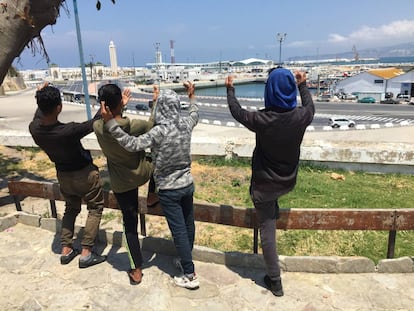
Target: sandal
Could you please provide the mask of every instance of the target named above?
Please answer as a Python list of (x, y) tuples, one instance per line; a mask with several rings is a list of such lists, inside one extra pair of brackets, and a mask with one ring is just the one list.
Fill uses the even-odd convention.
[(137, 285), (141, 283), (142, 281), (142, 276), (144, 275), (142, 272), (141, 280), (138, 281), (134, 280), (134, 279), (131, 273), (132, 273), (132, 270), (129, 270), (128, 274), (129, 280), (131, 285)]

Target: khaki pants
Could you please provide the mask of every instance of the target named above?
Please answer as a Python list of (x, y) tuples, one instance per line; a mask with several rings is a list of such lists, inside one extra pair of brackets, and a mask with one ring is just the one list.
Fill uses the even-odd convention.
[(87, 204), (88, 214), (84, 230), (84, 234), (81, 243), (83, 247), (92, 248), (94, 244), (98, 232), (104, 204), (103, 191), (101, 186), (100, 177), (98, 169), (95, 165), (91, 164), (81, 170), (70, 172), (57, 172), (57, 177), (60, 184), (60, 189), (65, 199), (66, 205), (65, 211), (62, 222), (61, 242), (62, 246), (72, 246), (76, 216), (80, 213), (82, 200)]

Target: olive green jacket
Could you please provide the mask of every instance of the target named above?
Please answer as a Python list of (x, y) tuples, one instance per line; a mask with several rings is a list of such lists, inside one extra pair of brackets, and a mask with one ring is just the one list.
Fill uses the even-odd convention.
[[(121, 147), (104, 126), (104, 121), (101, 119), (94, 122), (93, 127), (99, 144), (105, 157), (106, 155), (111, 188), (116, 193), (126, 192), (144, 184), (148, 181), (153, 171), (153, 164), (146, 160), (146, 155), (145, 150), (134, 152), (130, 152)], [(120, 120), (116, 120), (120, 127), (126, 132), (133, 136), (138, 136), (144, 134), (152, 128), (154, 122), (135, 119), (131, 120), (125, 117)]]

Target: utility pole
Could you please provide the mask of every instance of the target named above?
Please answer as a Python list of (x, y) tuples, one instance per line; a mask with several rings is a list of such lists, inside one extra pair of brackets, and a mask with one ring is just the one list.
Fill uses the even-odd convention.
[(81, 65), (84, 95), (86, 109), (88, 120), (92, 119), (91, 112), (90, 102), (89, 97), (88, 86), (85, 67), (83, 49), (82, 42), (80, 30), (80, 26), (78, 14), (77, 1), (73, 0), (74, 12), (76, 26), (77, 34), (78, 46)]
[(285, 39), (287, 35), (287, 33), (277, 33), (277, 39), (279, 42), (279, 66), (283, 65), (282, 64), (282, 60), (281, 62), (282, 56), (282, 43)]

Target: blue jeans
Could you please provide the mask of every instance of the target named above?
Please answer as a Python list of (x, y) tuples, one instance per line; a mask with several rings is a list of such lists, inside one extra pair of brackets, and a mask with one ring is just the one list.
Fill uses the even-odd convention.
[(181, 259), (181, 263), (185, 274), (189, 274), (194, 273), (194, 264), (192, 260), (192, 252), (195, 234), (194, 215), (193, 200), (194, 184), (180, 189), (166, 190), (159, 190), (158, 194), (161, 206), (168, 223), (168, 225), (172, 234), (174, 242), (177, 252)]

